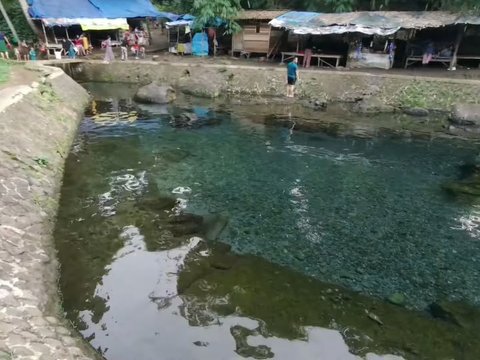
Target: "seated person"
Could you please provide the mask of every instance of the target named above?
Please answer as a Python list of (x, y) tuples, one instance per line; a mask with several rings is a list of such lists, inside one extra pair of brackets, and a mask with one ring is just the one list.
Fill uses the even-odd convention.
[(140, 55), (143, 58), (145, 58), (145, 47), (141, 46), (140, 46), (138, 42), (135, 42), (131, 49), (132, 53), (135, 55), (135, 59), (138, 59)]
[(439, 52), (439, 57), (446, 58), (451, 58), (453, 55), (453, 47), (454, 46), (450, 45), (449, 46), (443, 49)]
[(428, 42), (424, 51), (422, 60), (422, 64), (424, 65), (428, 64), (432, 60), (434, 53), (435, 50), (433, 42)]

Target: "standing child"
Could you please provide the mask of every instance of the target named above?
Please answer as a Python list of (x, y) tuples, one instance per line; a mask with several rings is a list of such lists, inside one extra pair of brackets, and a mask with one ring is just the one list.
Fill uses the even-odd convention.
[(37, 55), (35, 50), (32, 46), (30, 49), (29, 56), (31, 61), (36, 61), (37, 59)]
[(107, 63), (114, 61), (115, 57), (113, 52), (112, 47), (111, 37), (109, 35), (105, 41), (104, 40), (105, 53), (104, 62)]
[(128, 33), (124, 35), (124, 36), (121, 43), (121, 60), (123, 61), (128, 60)]
[(295, 89), (295, 85), (298, 79), (298, 58), (296, 57), (288, 64), (287, 69), (287, 97), (289, 97), (293, 98), (294, 96)]

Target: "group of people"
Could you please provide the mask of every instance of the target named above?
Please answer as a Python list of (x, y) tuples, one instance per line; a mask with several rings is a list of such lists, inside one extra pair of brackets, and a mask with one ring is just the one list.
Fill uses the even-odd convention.
[(6, 35), (2, 32), (0, 32), (0, 57), (3, 59), (9, 59), (9, 47), (11, 47), (11, 42), (10, 44), (9, 40)]
[(437, 51), (434, 43), (430, 41), (425, 44), (426, 45), (424, 49), (422, 60), (422, 64), (425, 65), (429, 64), (432, 60), (434, 56), (437, 56), (443, 58), (450, 58), (453, 56), (454, 48), (453, 44), (450, 44), (445, 47), (442, 48), (438, 51)]
[[(146, 50), (145, 46), (149, 44), (148, 34), (141, 29), (136, 28), (130, 31), (126, 31), (123, 35), (120, 42), (121, 52), (121, 60), (123, 61), (128, 60), (129, 54), (129, 50), (135, 59), (145, 58), (145, 54)], [(104, 62), (108, 63), (114, 60), (115, 56), (113, 50), (113, 44), (112, 40), (109, 35), (106, 40), (102, 42), (102, 46), (105, 50)]]
[(10, 59), (9, 51), (13, 51), (14, 54), (17, 61), (26, 61), (30, 60), (34, 61), (37, 60), (37, 47), (40, 53), (46, 53), (46, 47), (41, 42), (38, 46), (31, 44), (30, 46), (24, 39), (19, 43), (17, 47), (14, 47), (4, 32), (0, 32), (0, 57), (6, 60)]
[(62, 39), (62, 51), (63, 55), (67, 56), (72, 59), (74, 59), (78, 56), (86, 56), (91, 53), (92, 47), (86, 34), (76, 35), (75, 39)]

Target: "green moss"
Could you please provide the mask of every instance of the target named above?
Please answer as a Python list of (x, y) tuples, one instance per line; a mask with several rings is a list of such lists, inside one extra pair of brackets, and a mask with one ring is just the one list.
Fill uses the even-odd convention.
[(461, 84), (448, 84), (438, 81), (430, 81), (420, 80), (405, 86), (394, 92), (392, 97), (384, 100), (389, 104), (400, 107), (416, 107), (430, 109), (441, 109), (448, 110), (454, 104), (459, 101), (470, 103), (478, 103), (477, 91), (470, 87), (466, 87)]

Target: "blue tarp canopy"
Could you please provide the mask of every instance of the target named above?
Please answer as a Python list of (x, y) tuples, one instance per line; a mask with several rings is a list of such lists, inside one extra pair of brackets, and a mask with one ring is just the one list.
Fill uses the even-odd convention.
[(117, 18), (156, 17), (162, 17), (162, 13), (158, 12), (152, 4), (150, 0), (29, 0), (29, 12), (32, 18), (36, 19), (51, 18), (91, 18), (95, 19), (106, 18), (112, 19)]
[(103, 14), (105, 18), (125, 18), (148, 17), (157, 17), (161, 14), (155, 9), (150, 0), (90, 0)]

